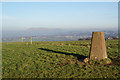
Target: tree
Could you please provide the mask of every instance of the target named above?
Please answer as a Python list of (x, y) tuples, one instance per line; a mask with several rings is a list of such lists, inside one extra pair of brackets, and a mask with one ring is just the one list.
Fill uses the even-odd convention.
[(77, 39), (80, 40), (84, 40), (81, 38)]
[(91, 40), (91, 38), (89, 37), (84, 40)]

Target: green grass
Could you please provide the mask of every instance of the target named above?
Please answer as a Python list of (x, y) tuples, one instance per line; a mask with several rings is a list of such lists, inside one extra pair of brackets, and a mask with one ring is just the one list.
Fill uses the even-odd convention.
[(112, 61), (113, 63), (110, 65), (94, 65), (86, 64), (82, 62), (82, 59), (89, 56), (91, 42), (88, 40), (85, 40), (81, 41), (56, 41), (38, 42), (33, 42), (33, 44), (31, 46), (29, 42), (19, 42), (7, 43), (3, 43), (2, 48), (2, 77), (5, 78), (119, 78), (120, 76), (120, 67), (119, 69), (120, 63), (120, 53), (118, 53), (118, 40), (109, 40), (106, 42), (107, 48), (107, 52), (108, 56)]

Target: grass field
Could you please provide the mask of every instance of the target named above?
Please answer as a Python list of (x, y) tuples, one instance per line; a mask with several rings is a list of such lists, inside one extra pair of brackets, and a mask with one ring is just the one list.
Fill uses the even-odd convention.
[(5, 78), (120, 78), (120, 53), (118, 53), (118, 40), (107, 40), (106, 45), (107, 45), (107, 49), (108, 59), (109, 57), (112, 61), (112, 64), (107, 65), (103, 65), (97, 64), (99, 65), (89, 64), (85, 64), (83, 61), (84, 58), (89, 57), (90, 47), (91, 42), (88, 40), (85, 40), (81, 41), (56, 41), (38, 42), (33, 42), (32, 46), (29, 42), (21, 42), (3, 43), (2, 46), (2, 77)]

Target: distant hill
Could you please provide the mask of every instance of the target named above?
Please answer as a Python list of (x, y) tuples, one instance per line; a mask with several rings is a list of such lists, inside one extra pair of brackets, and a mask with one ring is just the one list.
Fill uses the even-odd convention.
[[(28, 41), (29, 41), (29, 37), (33, 36), (35, 39), (35, 41), (54, 41), (52, 40), (57, 41), (61, 41), (62, 39), (62, 41), (77, 40), (80, 38), (84, 38), (84, 39), (92, 36), (92, 32), (97, 30), (91, 30), (75, 29), (66, 29), (50, 28), (29, 28), (29, 29), (22, 31), (3, 31), (2, 34), (3, 42), (6, 41), (6, 42), (13, 41), (19, 42), (21, 39), (21, 37), (26, 37), (26, 41)], [(105, 32), (105, 37), (112, 36), (118, 36), (118, 32), (117, 31), (107, 30), (100, 30)], [(28, 37), (28, 40), (27, 39)]]
[(64, 32), (62, 29), (50, 28), (29, 28), (29, 29), (21, 31), (4, 31), (2, 32), (3, 36), (3, 38), (12, 38), (26, 36), (26, 37), (35, 36), (43, 36), (48, 35), (46, 36), (53, 35), (58, 35)]
[(26, 30), (29, 31), (53, 31), (60, 30), (62, 29), (52, 28), (30, 28)]

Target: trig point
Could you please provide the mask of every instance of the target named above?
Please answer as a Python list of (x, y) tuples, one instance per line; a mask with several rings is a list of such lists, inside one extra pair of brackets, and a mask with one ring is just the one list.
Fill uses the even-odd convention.
[(90, 60), (98, 60), (99, 61), (103, 59), (107, 58), (106, 46), (105, 41), (104, 32), (93, 32), (92, 35), (91, 49), (90, 54)]

